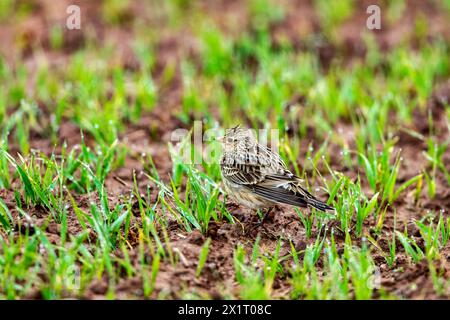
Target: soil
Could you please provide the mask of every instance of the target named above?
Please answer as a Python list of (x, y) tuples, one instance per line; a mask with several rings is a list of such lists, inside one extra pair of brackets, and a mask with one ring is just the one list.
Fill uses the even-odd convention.
[[(143, 10), (139, 1), (133, 1), (120, 26), (108, 24), (99, 19), (99, 1), (58, 1), (57, 8), (55, 1), (33, 0), (35, 8), (31, 17), (21, 22), (3, 22), (0, 26), (0, 53), (12, 64), (22, 61), (31, 71), (37, 62), (38, 53), (47, 55), (54, 68), (62, 67), (69, 56), (92, 40), (82, 31), (64, 32), (64, 45), (58, 51), (49, 46), (49, 27), (56, 21), (64, 21), (66, 4), (77, 4), (81, 6), (83, 26), (91, 26), (98, 36), (96, 40), (102, 43), (112, 42), (117, 49), (117, 64), (128, 69), (138, 68), (139, 63), (131, 49), (132, 29), (128, 26), (140, 18), (150, 28), (159, 26), (162, 36), (157, 45), (154, 79), (164, 88), (153, 111), (145, 113), (137, 124), (130, 124), (119, 139), (131, 149), (124, 166), (109, 174), (106, 185), (111, 206), (121, 201), (123, 195), (130, 194), (133, 172), (137, 173), (138, 186), (143, 193), (150, 181), (143, 175), (142, 154), (150, 154), (161, 177), (167, 180), (171, 170), (171, 162), (166, 145), (173, 129), (186, 126), (175, 116), (181, 105), (181, 88), (180, 61), (184, 55), (196, 56), (198, 47), (188, 27), (177, 33), (167, 28), (167, 17), (147, 15), (150, 10)], [(233, 251), (238, 242), (251, 249), (259, 231), (261, 251), (273, 252), (279, 238), (283, 239), (282, 255), (289, 251), (289, 239), (300, 249), (315, 241), (317, 229), (308, 240), (304, 229), (293, 208), (281, 205), (261, 229), (250, 230), (257, 218), (252, 212), (238, 205), (230, 203), (230, 211), (240, 223), (232, 224), (226, 222), (212, 223), (206, 236), (197, 231), (185, 232), (175, 223), (168, 230), (171, 248), (180, 254), (180, 262), (174, 267), (168, 262), (162, 262), (153, 297), (180, 298), (180, 293), (188, 289), (213, 298), (221, 298), (228, 294), (237, 295), (238, 291), (224, 292), (225, 288), (237, 289), (234, 273)], [(430, 271), (426, 263), (413, 264), (398, 245), (398, 258), (392, 267), (388, 266), (381, 254), (374, 252), (373, 257), (381, 271), (382, 286), (390, 293), (409, 299), (440, 298), (434, 291)], [(444, 176), (438, 171), (436, 198), (430, 201), (424, 191), (417, 204), (411, 191), (388, 209), (383, 234), (376, 240), (385, 248), (394, 226), (394, 208), (398, 215), (397, 229), (410, 228), (410, 234), (418, 233), (411, 221), (425, 217), (430, 210), (442, 211), (447, 218), (450, 210), (450, 191)], [(448, 17), (436, 7), (435, 1), (407, 1), (405, 12), (400, 20), (375, 33), (375, 37), (383, 50), (388, 50), (414, 35), (413, 17), (421, 13), (430, 23), (427, 38), (439, 35), (450, 40)], [(365, 52), (361, 31), (365, 25), (367, 5), (383, 1), (357, 1), (356, 11), (336, 32), (338, 41), (334, 45), (326, 40), (316, 48), (325, 70), (334, 59), (348, 60), (364, 58)], [(309, 50), (308, 38), (312, 34), (320, 34), (322, 29), (311, 0), (285, 1), (290, 7), (285, 19), (270, 26), (274, 47), (286, 38), (293, 42), (295, 50)], [(235, 21), (248, 21), (249, 12), (238, 1), (221, 0), (217, 1), (198, 1), (198, 5), (230, 35), (238, 34), (244, 30), (250, 30), (251, 26)], [(427, 111), (418, 109), (411, 128), (425, 134), (429, 127), (424, 122), (428, 109), (432, 111), (439, 141), (443, 141), (450, 138), (445, 118), (444, 101), (450, 101), (450, 81), (443, 80), (435, 89), (427, 104)], [(427, 148), (423, 142), (401, 131), (396, 148), (402, 150), (403, 162), (400, 170), (399, 183), (406, 181), (428, 165), (422, 153)], [(0, 189), (0, 196), (10, 209), (17, 222), (15, 232), (20, 233), (27, 227), (32, 230), (33, 225), (44, 226), (51, 243), (58, 243), (60, 228), (42, 208), (30, 208), (31, 221), (21, 221), (15, 208), (14, 191)], [(68, 119), (64, 119), (58, 133), (58, 142), (55, 149), (54, 144), (45, 133), (32, 131), (31, 147), (47, 154), (58, 153), (64, 141), (71, 148), (80, 143), (79, 127)], [(117, 298), (142, 298), (142, 277), (129, 278), (124, 275), (116, 287)], [(92, 283), (81, 298), (90, 299), (105, 298), (108, 280), (104, 278)], [(209, 253), (203, 273), (199, 278), (195, 277), (196, 263), (206, 237), (212, 237)], [(137, 227), (140, 222), (137, 216), (129, 237), (129, 244), (134, 247), (130, 254), (131, 261), (138, 266)], [(277, 277), (274, 286), (274, 297), (286, 298), (290, 279)], [(450, 246), (443, 250), (439, 267), (440, 272), (450, 279)], [(68, 232), (76, 236), (82, 229), (74, 212), (70, 207), (68, 219)], [(358, 175), (343, 165), (337, 151), (332, 158), (330, 166), (350, 176)], [(75, 195), (75, 200), (81, 208), (88, 209), (90, 201), (99, 201), (94, 194)], [(175, 64), (175, 77), (169, 84), (163, 83), (163, 71), (168, 64)], [(354, 135), (351, 130), (344, 130), (350, 146), (354, 145)], [(316, 144), (322, 143), (311, 128), (308, 139)], [(369, 219), (364, 226), (369, 233), (375, 221)], [(41, 298), (38, 291), (32, 291), (27, 298)], [(443, 156), (450, 171), (450, 153)], [(300, 158), (304, 158), (309, 141), (304, 141), (305, 147)], [(18, 147), (11, 143), (12, 154), (16, 154)], [(344, 240), (337, 236), (338, 246), (342, 247)], [(367, 182), (363, 180), (364, 189), (370, 194)], [(92, 144), (94, 138), (87, 136), (87, 142)], [(340, 123), (341, 128), (349, 128), (348, 124)], [(355, 244), (361, 241), (354, 237)], [(45, 116), (45, 105), (41, 109)], [(13, 187), (19, 184), (14, 180)]]

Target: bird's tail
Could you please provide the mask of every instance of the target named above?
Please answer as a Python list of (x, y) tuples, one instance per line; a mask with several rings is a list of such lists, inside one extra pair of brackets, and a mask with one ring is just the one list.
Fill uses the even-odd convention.
[(301, 187), (299, 187), (303, 192), (305, 196), (305, 200), (306, 200), (308, 206), (312, 207), (324, 212), (328, 210), (334, 210), (334, 207), (331, 206), (320, 200), (319, 200), (311, 194), (305, 189)]
[(247, 187), (254, 193), (262, 197), (271, 201), (292, 205), (299, 207), (313, 207), (321, 211), (334, 210), (334, 208), (319, 200), (305, 189), (301, 187), (298, 181), (293, 182), (291, 181), (287, 181), (280, 183), (280, 180), (275, 179), (271, 180), (266, 176), (266, 183), (252, 185)]
[(315, 198), (310, 198), (306, 200), (309, 207), (310, 206), (315, 208), (321, 211), (334, 210), (334, 207), (331, 206)]

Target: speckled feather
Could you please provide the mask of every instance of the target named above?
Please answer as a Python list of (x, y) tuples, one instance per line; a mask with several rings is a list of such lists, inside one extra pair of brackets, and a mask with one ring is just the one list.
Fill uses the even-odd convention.
[(223, 140), (224, 151), (220, 162), (223, 180), (226, 191), (238, 202), (248, 207), (255, 209), (270, 207), (277, 203), (282, 203), (300, 207), (305, 207), (310, 206), (322, 211), (331, 210), (334, 208), (317, 199), (301, 186), (302, 180), (288, 170), (285, 164), (279, 155), (273, 152), (268, 148), (257, 143), (256, 139), (250, 130), (235, 127), (227, 130)]

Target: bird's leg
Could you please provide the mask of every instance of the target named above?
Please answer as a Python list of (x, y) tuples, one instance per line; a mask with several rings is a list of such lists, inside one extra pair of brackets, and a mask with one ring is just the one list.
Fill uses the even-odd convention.
[(270, 207), (264, 214), (261, 220), (260, 225), (262, 226), (269, 216), (271, 212), (272, 212), (274, 207)]

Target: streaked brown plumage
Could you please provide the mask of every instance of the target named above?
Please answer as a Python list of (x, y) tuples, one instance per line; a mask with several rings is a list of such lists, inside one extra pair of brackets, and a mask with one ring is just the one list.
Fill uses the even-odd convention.
[(305, 207), (310, 206), (322, 211), (333, 210), (334, 208), (317, 199), (301, 186), (302, 180), (288, 170), (285, 164), (279, 155), (273, 152), (268, 148), (259, 144), (250, 130), (241, 128), (239, 126), (227, 130), (223, 139), (223, 153), (220, 164), (225, 188), (228, 194), (234, 198), (238, 202), (253, 209), (271, 208), (277, 203), (282, 203), (300, 207)]

